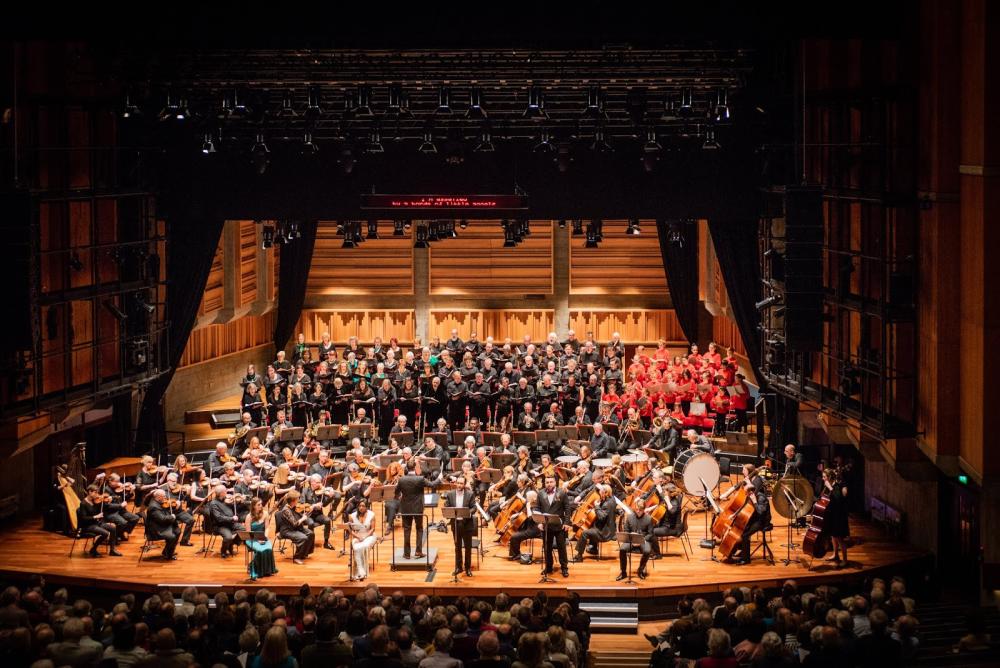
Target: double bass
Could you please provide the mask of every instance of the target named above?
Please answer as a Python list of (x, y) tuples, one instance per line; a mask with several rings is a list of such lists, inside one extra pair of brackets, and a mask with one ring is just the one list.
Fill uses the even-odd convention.
[(728, 500), (712, 524), (712, 535), (719, 547), (721, 555), (728, 558), (738, 546), (742, 540), (743, 533), (754, 515), (755, 508), (752, 499), (751, 490), (742, 484), (740, 489)]
[(831, 499), (824, 493), (813, 505), (810, 522), (802, 541), (802, 549), (805, 554), (814, 558), (822, 558), (830, 548), (830, 538), (824, 531), (824, 518)]

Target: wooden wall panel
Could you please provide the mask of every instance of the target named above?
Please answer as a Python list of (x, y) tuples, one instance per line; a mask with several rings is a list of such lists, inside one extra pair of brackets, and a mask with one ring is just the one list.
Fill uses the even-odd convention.
[[(95, 222), (96, 244), (109, 244), (114, 242), (118, 239), (117, 228), (117, 198), (102, 198), (96, 200), (94, 209), (96, 218)], [(98, 269), (97, 281), (101, 283), (110, 282), (117, 280), (118, 274), (118, 265), (114, 262), (104, 260), (100, 257), (97, 261)], [(161, 262), (161, 266), (165, 263)]]
[(238, 306), (244, 306), (253, 303), (257, 298), (258, 293), (257, 278), (257, 255), (258, 251), (257, 238), (257, 227), (253, 220), (247, 221), (239, 221), (239, 257)]
[(199, 315), (202, 316), (222, 309), (224, 297), (224, 262), (223, 241), (221, 236), (206, 283), (201, 305), (199, 309)]
[(300, 331), (304, 334), (306, 341), (314, 343), (320, 341), (323, 333), (329, 333), (333, 342), (341, 346), (352, 336), (357, 336), (362, 343), (370, 343), (376, 336), (381, 337), (386, 343), (392, 337), (396, 337), (402, 345), (411, 345), (415, 336), (415, 315), (413, 310), (397, 309), (357, 310), (338, 310), (304, 309), (295, 330), (296, 336)]
[(469, 221), (466, 230), (458, 230), (459, 237), (433, 243), (428, 251), (429, 273), (429, 292), (433, 295), (504, 295), (529, 293), (553, 294), (552, 224), (550, 220), (532, 221), (531, 234), (515, 248), (503, 248), (504, 236), (500, 220)]
[(354, 248), (342, 249), (343, 237), (336, 234), (336, 224), (332, 221), (319, 221), (315, 248), (307, 284), (307, 297), (321, 295), (360, 295), (389, 294), (410, 295), (414, 294), (413, 281), (413, 241), (410, 234), (398, 237), (392, 235), (392, 221), (380, 221), (380, 238), (376, 240), (367, 240)]
[(626, 235), (627, 220), (603, 220), (603, 240), (596, 249), (584, 248), (584, 237), (570, 237), (570, 294), (615, 294), (663, 296), (669, 294), (654, 220), (641, 221), (642, 234), (638, 235)]
[(715, 316), (713, 319), (713, 331), (712, 340), (723, 347), (735, 349), (736, 353), (745, 357), (746, 355), (746, 349), (735, 321), (725, 316)]
[(94, 376), (94, 349), (92, 345), (94, 341), (93, 332), (93, 300), (77, 300), (72, 302), (70, 306), (72, 327), (71, 377), (70, 381), (71, 385), (78, 385), (92, 381)]
[(570, 327), (575, 331), (578, 338), (585, 339), (591, 331), (598, 342), (603, 343), (610, 340), (614, 332), (618, 332), (625, 343), (653, 343), (661, 339), (674, 343), (686, 341), (674, 311), (665, 309), (661, 310), (606, 310), (592, 309), (584, 310), (570, 309), (569, 317)]
[(466, 339), (474, 330), (481, 342), (491, 335), (499, 345), (506, 339), (510, 338), (514, 344), (519, 343), (525, 334), (530, 335), (533, 341), (545, 340), (549, 332), (553, 331), (554, 311), (550, 309), (491, 309), (455, 310), (430, 310), (428, 329), (428, 337), (439, 336), (443, 341), (449, 337), (452, 329), (457, 329), (461, 338)]
[(260, 316), (247, 316), (222, 325), (211, 325), (192, 331), (178, 367), (180, 368), (216, 359), (223, 356), (239, 353), (251, 348), (272, 342), (276, 315), (275, 310)]

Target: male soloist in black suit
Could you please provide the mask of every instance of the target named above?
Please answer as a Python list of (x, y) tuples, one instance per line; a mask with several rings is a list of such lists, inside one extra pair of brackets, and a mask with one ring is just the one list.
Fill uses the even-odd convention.
[(469, 508), (472, 512), (469, 518), (451, 520), (455, 549), (455, 568), (453, 574), (456, 575), (463, 570), (463, 562), (466, 576), (472, 577), (471, 559), (472, 539), (476, 531), (476, 519), (474, 514), (475, 498), (475, 493), (466, 487), (462, 487), (445, 493), (445, 507), (462, 508)]
[(558, 547), (561, 574), (564, 578), (569, 576), (566, 542), (566, 530), (569, 526), (570, 508), (570, 502), (566, 494), (557, 488), (555, 476), (546, 476), (545, 481), (545, 487), (538, 495), (538, 510), (544, 514), (557, 516), (546, 520), (548, 524), (547, 529), (545, 551), (545, 573), (551, 573), (553, 569), (553, 545)]

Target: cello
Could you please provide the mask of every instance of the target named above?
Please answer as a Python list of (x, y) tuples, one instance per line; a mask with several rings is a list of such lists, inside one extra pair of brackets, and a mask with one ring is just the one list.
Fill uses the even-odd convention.
[(582, 537), (585, 530), (591, 527), (596, 519), (596, 505), (600, 503), (600, 491), (595, 487), (582, 498), (577, 508), (573, 513), (571, 523), (574, 528), (574, 538), (579, 541)]

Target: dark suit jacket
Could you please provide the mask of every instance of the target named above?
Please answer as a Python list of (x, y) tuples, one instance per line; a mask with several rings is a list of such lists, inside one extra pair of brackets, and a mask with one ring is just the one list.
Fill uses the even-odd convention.
[(614, 498), (610, 497), (596, 506), (596, 517), (593, 526), (598, 529), (602, 540), (609, 540), (615, 536), (616, 523), (615, 522), (617, 505)]
[(214, 526), (217, 527), (227, 527), (235, 530), (235, 522), (233, 519), (234, 511), (232, 507), (217, 499), (208, 503), (208, 513)]
[(176, 527), (177, 522), (176, 518), (171, 515), (170, 511), (157, 504), (151, 503), (147, 511), (146, 518), (146, 534), (151, 538), (159, 539), (163, 537), (164, 533), (169, 530)]
[(422, 514), (424, 509), (424, 487), (429, 484), (424, 477), (409, 473), (398, 479), (396, 490), (396, 495), (400, 502), (399, 511), (402, 514)]
[(803, 461), (803, 456), (801, 452), (796, 452), (794, 456), (791, 460), (786, 460), (785, 470), (785, 474), (800, 474)]
[(592, 436), (590, 445), (595, 458), (601, 458), (613, 451), (615, 447), (614, 441), (612, 437), (606, 433), (602, 432), (600, 436), (596, 435)]
[[(476, 530), (475, 491), (465, 490), (463, 497), (463, 502), (461, 507), (472, 509), (472, 514), (469, 519), (454, 520), (451, 522), (453, 531), (467, 535), (475, 534)], [(458, 507), (456, 503), (457, 497), (457, 490), (450, 490), (445, 495), (445, 503), (446, 507)]]
[(552, 504), (549, 503), (546, 491), (543, 489), (538, 492), (538, 509), (543, 513), (556, 515), (560, 517), (563, 524), (567, 524), (571, 514), (570, 501), (565, 492), (557, 489)]

